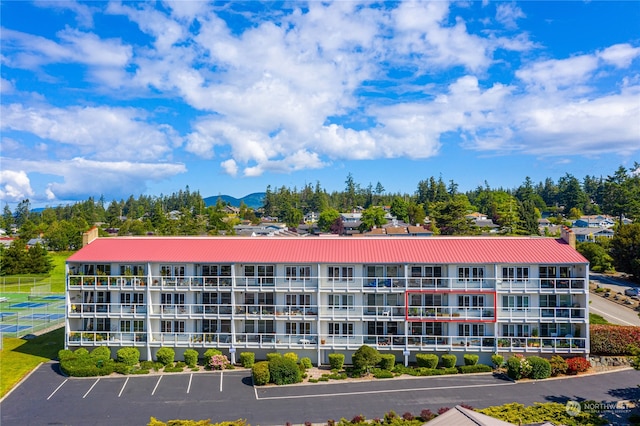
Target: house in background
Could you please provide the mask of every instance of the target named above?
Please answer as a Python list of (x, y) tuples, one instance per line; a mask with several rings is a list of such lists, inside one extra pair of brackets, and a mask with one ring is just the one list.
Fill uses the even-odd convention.
[(585, 228), (573, 227), (575, 228), (571, 228), (576, 237), (576, 242), (596, 242), (597, 238), (602, 237), (612, 239), (615, 233), (613, 229), (600, 227), (596, 228), (591, 227)]

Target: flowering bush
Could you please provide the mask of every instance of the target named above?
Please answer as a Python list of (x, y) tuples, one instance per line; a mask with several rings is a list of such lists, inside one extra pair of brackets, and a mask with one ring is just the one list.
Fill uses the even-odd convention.
[(590, 349), (593, 354), (606, 355), (631, 355), (630, 347), (635, 346), (640, 347), (640, 327), (632, 326), (596, 325), (590, 325)]
[(524, 356), (520, 354), (516, 354), (508, 359), (507, 364), (507, 375), (511, 378), (515, 380), (530, 377), (532, 370), (532, 366)]
[(574, 374), (587, 371), (591, 366), (590, 362), (586, 358), (582, 357), (574, 357), (566, 360), (568, 367), (568, 371), (570, 374)]
[(230, 363), (228, 359), (225, 355), (218, 354), (212, 356), (209, 362), (209, 367), (213, 370), (222, 370), (226, 368), (230, 365)]

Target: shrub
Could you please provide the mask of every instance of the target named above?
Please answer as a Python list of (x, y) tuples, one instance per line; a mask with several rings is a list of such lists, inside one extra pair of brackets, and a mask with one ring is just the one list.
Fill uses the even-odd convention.
[(453, 354), (445, 354), (441, 356), (442, 367), (447, 368), (452, 368), (456, 366), (457, 362), (457, 356)]
[(525, 407), (524, 405), (517, 403), (509, 403), (499, 406), (493, 406), (478, 410), (481, 413), (514, 424), (541, 424), (550, 420), (555, 424), (559, 424), (571, 426), (586, 425), (597, 425), (608, 424), (596, 413), (590, 413), (585, 410), (581, 411), (577, 416), (571, 416), (567, 412), (565, 403), (550, 402), (548, 403), (536, 403), (532, 406)]
[(473, 354), (464, 354), (463, 359), (464, 357), (464, 364), (467, 366), (471, 366), (476, 365), (479, 359), (479, 355)]
[(111, 358), (111, 351), (109, 347), (105, 346), (100, 346), (95, 348), (91, 351), (90, 356), (95, 359), (100, 359), (104, 361)]
[(214, 348), (210, 348), (206, 350), (203, 355), (204, 359), (208, 362), (211, 358), (212, 356), (217, 355), (222, 355), (222, 351), (219, 350)]
[(389, 371), (393, 369), (396, 361), (395, 356), (396, 355), (390, 354), (382, 354), (381, 357), (381, 361), (380, 359), (379, 365), (381, 369)]
[(345, 357), (344, 354), (338, 353), (333, 353), (328, 355), (329, 365), (330, 363), (330, 368), (333, 370), (340, 370), (343, 368), (344, 362)]
[(252, 352), (242, 352), (239, 359), (242, 366), (242, 367), (247, 368), (251, 368), (255, 363), (255, 354)]
[(156, 356), (157, 361), (161, 363), (166, 366), (172, 364), (173, 364), (175, 356), (175, 352), (172, 348), (166, 347), (162, 347), (157, 351)]
[(500, 368), (504, 363), (504, 358), (503, 356), (498, 354), (495, 354), (491, 356), (491, 358), (492, 362), (495, 367), (496, 368)]
[(374, 348), (367, 345), (363, 345), (352, 355), (352, 360), (354, 368), (359, 371), (369, 371), (373, 367), (379, 363), (381, 359), (380, 353)]
[(375, 368), (371, 370), (371, 371), (374, 377), (378, 379), (383, 379), (392, 378), (394, 377), (393, 373), (385, 369)]
[(132, 366), (122, 362), (116, 362), (114, 363), (114, 367), (113, 369), (116, 373), (125, 375), (130, 373), (132, 369)]
[(300, 364), (305, 370), (311, 368), (312, 368), (312, 363), (310, 358), (308, 357), (304, 357), (300, 359)]
[(63, 349), (58, 351), (58, 359), (61, 361), (74, 357), (74, 352), (70, 351), (72, 350), (65, 349)]
[(550, 362), (551, 372), (551, 376), (556, 376), (560, 374), (565, 374), (568, 369), (568, 365), (566, 360), (562, 357), (558, 355), (551, 356)]
[(545, 379), (551, 376), (551, 365), (549, 361), (543, 358), (536, 356), (530, 356), (527, 360), (531, 366), (531, 372), (530, 377), (533, 379)]
[(403, 420), (409, 421), (413, 421), (414, 419), (414, 415), (409, 412), (405, 412), (402, 416)]
[(283, 355), (284, 359), (285, 358), (293, 360), (296, 364), (298, 361), (298, 356), (296, 353), (292, 352), (288, 352)]
[(630, 326), (602, 325), (590, 325), (590, 345), (591, 353), (601, 355), (631, 355), (630, 346), (635, 346), (640, 347), (640, 327)]
[(508, 359), (507, 364), (507, 375), (511, 378), (515, 380), (528, 377), (531, 373), (531, 366), (525, 357), (519, 354), (516, 354)]
[(438, 355), (434, 354), (427, 354), (418, 353), (416, 356), (416, 362), (419, 367), (432, 368), (436, 368), (438, 364), (439, 360)]
[(436, 416), (431, 410), (427, 409), (423, 409), (420, 414), (420, 417), (423, 422), (428, 422), (428, 421), (433, 419)]
[(591, 366), (590, 362), (586, 358), (582, 357), (575, 357), (565, 360), (567, 361), (568, 371), (571, 374), (575, 374), (587, 371)]
[(158, 362), (155, 362), (150, 360), (146, 360), (141, 362), (140, 363), (140, 368), (143, 369), (149, 370), (154, 369), (152, 370), (159, 371), (161, 367), (162, 369), (162, 364)]
[(266, 359), (267, 361), (271, 361), (273, 359), (282, 357), (283, 356), (279, 353), (267, 353), (266, 355)]
[(184, 356), (184, 361), (189, 367), (193, 367), (197, 364), (198, 360), (199, 354), (196, 350), (192, 349), (186, 349), (183, 356)]
[(300, 382), (302, 380), (301, 376), (301, 372), (295, 361), (289, 358), (281, 357), (275, 357), (269, 361), (268, 360), (270, 379), (272, 382), (278, 385), (282, 385), (296, 383)]
[(491, 372), (493, 368), (489, 366), (484, 364), (476, 364), (474, 365), (466, 365), (458, 367), (458, 370), (463, 374), (475, 373), (484, 372)]
[(125, 364), (131, 366), (138, 364), (140, 356), (140, 353), (138, 349), (134, 347), (126, 347), (118, 349), (117, 354), (117, 362)]
[(222, 370), (227, 368), (227, 367), (230, 363), (228, 359), (225, 355), (219, 354), (217, 355), (213, 355), (209, 361), (208, 365), (210, 369), (215, 370)]
[(270, 376), (269, 363), (266, 361), (261, 361), (254, 364), (252, 368), (252, 375), (254, 384), (259, 386), (262, 385), (266, 385), (270, 380)]
[(75, 353), (73, 354), (79, 357), (83, 357), (89, 355), (89, 351), (85, 348), (81, 347), (72, 352)]

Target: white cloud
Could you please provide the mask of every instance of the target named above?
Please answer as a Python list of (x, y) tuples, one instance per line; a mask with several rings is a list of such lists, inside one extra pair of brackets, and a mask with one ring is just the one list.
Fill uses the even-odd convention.
[(232, 159), (229, 159), (224, 161), (220, 164), (225, 173), (232, 176), (236, 176), (238, 172), (238, 167), (236, 162)]
[(496, 7), (496, 20), (502, 24), (508, 29), (513, 29), (517, 28), (517, 20), (519, 19), (526, 18), (526, 16), (520, 8), (514, 3), (498, 3)]
[[(170, 153), (175, 140), (179, 139), (172, 128), (164, 125), (146, 123), (146, 112), (130, 108), (88, 107), (73, 106), (65, 109), (46, 106), (28, 108), (18, 104), (1, 105), (0, 112), (3, 118), (0, 125), (3, 130), (11, 130), (32, 133), (40, 138), (57, 142), (73, 148), (75, 155), (82, 154), (90, 158), (106, 160), (111, 159), (122, 159), (151, 160), (162, 159)], [(62, 155), (69, 149), (63, 148)]]
[(34, 195), (29, 178), (24, 170), (6, 170), (3, 166), (3, 170), (0, 170), (0, 199), (6, 202), (19, 202)]
[(86, 28), (89, 28), (93, 26), (93, 9), (86, 4), (82, 4), (72, 0), (35, 0), (34, 4), (39, 7), (56, 9), (60, 11), (69, 10), (76, 14), (76, 20), (79, 25)]
[(10, 94), (14, 92), (15, 88), (12, 82), (3, 78), (0, 78), (0, 94), (5, 95), (6, 95)]
[(619, 68), (626, 68), (630, 66), (633, 60), (634, 60), (640, 56), (640, 47), (634, 47), (627, 43), (623, 44), (617, 44), (609, 47), (598, 53), (598, 56), (607, 63), (610, 63)]
[(553, 91), (571, 86), (575, 86), (587, 82), (597, 68), (598, 64), (597, 58), (593, 55), (583, 55), (559, 60), (554, 59), (533, 63), (517, 71), (515, 75), (528, 85), (534, 87), (538, 87), (548, 91)]

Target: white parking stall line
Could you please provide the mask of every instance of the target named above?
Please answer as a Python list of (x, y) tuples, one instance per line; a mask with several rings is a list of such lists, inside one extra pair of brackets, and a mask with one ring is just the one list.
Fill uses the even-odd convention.
[(187, 390), (187, 394), (191, 393), (190, 392), (191, 383), (192, 383), (193, 374), (190, 374), (190, 376)]
[(162, 379), (163, 376), (160, 376), (153, 390), (151, 395), (154, 395), (156, 390), (157, 390), (159, 384)]
[(222, 392), (223, 390), (223, 373), (221, 370), (220, 377), (220, 387), (219, 391)]
[(452, 386), (415, 388), (411, 389), (406, 388), (404, 389), (367, 391), (349, 392), (341, 392), (325, 394), (299, 395), (284, 396), (264, 397), (258, 397), (257, 388), (254, 387), (257, 400), (297, 399), (308, 398), (344, 396), (372, 394), (410, 392), (436, 390), (451, 389), (474, 388), (515, 385), (516, 383), (510, 382), (509, 383), (485, 384)]
[(130, 377), (127, 377), (118, 395), (118, 398), (120, 398), (128, 382), (129, 378)]
[(68, 380), (69, 379), (65, 379), (49, 396), (47, 399), (48, 400), (64, 385)]
[(91, 391), (100, 380), (99, 377), (90, 388), (83, 396), (82, 398), (84, 399)]

